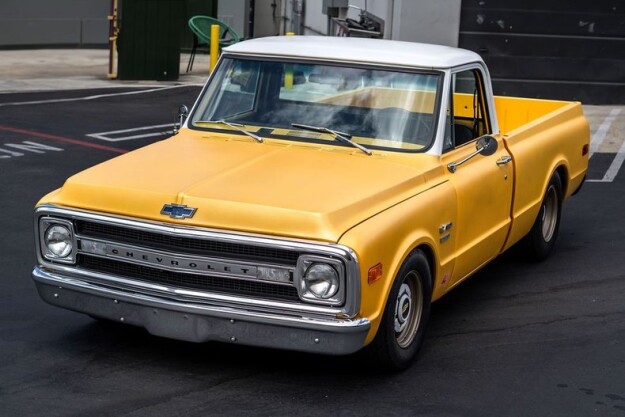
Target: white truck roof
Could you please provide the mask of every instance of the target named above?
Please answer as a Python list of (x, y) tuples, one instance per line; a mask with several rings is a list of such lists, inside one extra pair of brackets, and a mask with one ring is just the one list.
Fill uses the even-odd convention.
[(400, 41), (376, 39), (341, 37), (307, 36), (274, 36), (254, 39), (238, 43), (223, 50), (227, 53), (246, 54), (276, 56), (314, 58), (335, 61), (349, 61), (434, 69), (446, 69), (470, 63), (482, 62), (482, 58), (476, 53), (462, 49), (444, 46)]

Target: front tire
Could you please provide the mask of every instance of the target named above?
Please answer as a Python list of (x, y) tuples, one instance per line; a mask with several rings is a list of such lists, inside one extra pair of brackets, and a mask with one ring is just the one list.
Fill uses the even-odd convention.
[(523, 240), (524, 251), (529, 260), (538, 262), (547, 258), (553, 250), (558, 235), (561, 215), (562, 201), (562, 181), (559, 173), (555, 172), (551, 178), (541, 204), (540, 210), (532, 228)]
[(368, 348), (370, 356), (376, 368), (386, 371), (397, 371), (402, 370), (409, 366), (417, 355), (423, 343), (426, 329), (430, 314), (432, 290), (431, 270), (427, 259), (421, 250), (415, 250), (408, 257), (400, 269), (391, 289), (376, 337)]

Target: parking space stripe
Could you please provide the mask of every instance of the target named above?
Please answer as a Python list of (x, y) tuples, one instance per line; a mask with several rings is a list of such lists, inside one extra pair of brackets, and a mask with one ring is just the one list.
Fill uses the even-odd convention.
[(615, 157), (611, 165), (607, 171), (603, 179), (606, 181), (613, 181), (622, 165), (625, 160), (625, 141), (621, 147), (619, 151)]
[[(123, 141), (128, 140), (151, 137), (170, 135), (170, 137), (173, 133), (173, 123), (158, 125), (146, 126), (128, 129), (88, 134), (86, 136), (111, 142)], [(161, 131), (150, 133), (139, 134), (126, 136), (120, 136), (120, 134), (142, 131), (166, 128), (171, 128), (166, 131)]]
[(613, 182), (625, 160), (625, 142), (624, 142), (610, 165), (602, 179), (587, 179), (586, 182), (603, 182), (601, 183), (609, 182)]
[(137, 91), (130, 91), (118, 93), (111, 93), (81, 97), (58, 99), (41, 100), (33, 101), (18, 102), (0, 103), (0, 107), (43, 104), (58, 103), (79, 101), (92, 100), (103, 98), (120, 96), (141, 94), (161, 91), (178, 88), (191, 87), (201, 87), (201, 84), (182, 84), (170, 86), (148, 89), (144, 89)]
[(621, 111), (621, 109), (616, 108), (611, 110), (609, 114), (604, 120), (592, 137), (591, 142), (589, 159), (596, 152), (601, 144), (605, 138), (612, 124)]
[(76, 139), (68, 138), (60, 136), (48, 134), (40, 132), (16, 128), (0, 125), (0, 131), (3, 131), (20, 134), (45, 139), (87, 147), (121, 154), (129, 152), (128, 150), (120, 148), (93, 143)]

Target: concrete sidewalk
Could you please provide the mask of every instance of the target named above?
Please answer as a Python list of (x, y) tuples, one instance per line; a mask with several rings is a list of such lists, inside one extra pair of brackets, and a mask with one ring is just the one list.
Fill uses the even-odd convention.
[(203, 85), (208, 76), (209, 56), (205, 54), (197, 54), (195, 60), (192, 72), (185, 73), (189, 54), (181, 54), (180, 65), (180, 78), (176, 81), (131, 81), (109, 80), (107, 76), (109, 51), (105, 49), (29, 49), (27, 50), (0, 50), (0, 93), (19, 92), (121, 87), (156, 86), (162, 86), (184, 84), (192, 84)]

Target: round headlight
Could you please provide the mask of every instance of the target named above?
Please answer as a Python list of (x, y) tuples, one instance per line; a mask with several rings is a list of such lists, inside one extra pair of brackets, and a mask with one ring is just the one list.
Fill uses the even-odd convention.
[(46, 247), (52, 256), (59, 258), (66, 258), (72, 251), (72, 238), (70, 230), (66, 227), (62, 225), (52, 225), (46, 230), (44, 239)]
[(338, 292), (339, 286), (339, 276), (337, 270), (330, 265), (322, 263), (313, 263), (306, 271), (304, 275), (304, 281), (307, 289), (316, 297), (323, 299), (327, 299), (333, 297)]

